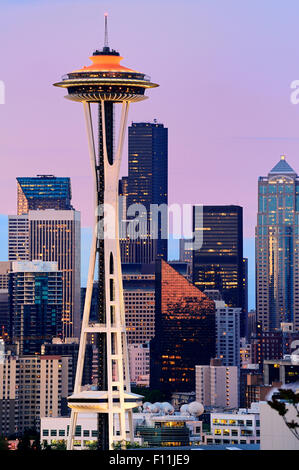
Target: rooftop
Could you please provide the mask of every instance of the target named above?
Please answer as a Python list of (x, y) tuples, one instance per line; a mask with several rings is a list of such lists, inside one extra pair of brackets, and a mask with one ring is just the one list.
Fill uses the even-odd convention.
[(288, 163), (287, 163), (285, 155), (281, 155), (280, 160), (272, 169), (269, 173), (269, 175), (291, 175), (296, 176), (296, 173)]

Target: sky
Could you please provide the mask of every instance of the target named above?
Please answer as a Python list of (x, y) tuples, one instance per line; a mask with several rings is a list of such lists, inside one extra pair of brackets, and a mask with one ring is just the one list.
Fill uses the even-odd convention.
[[(96, 0), (1, 0), (0, 15), (0, 79), (5, 85), (5, 104), (0, 106), (0, 214), (5, 215), (16, 211), (16, 177), (49, 174), (72, 177), (73, 206), (82, 213), (82, 226), (89, 228), (92, 218), (91, 176), (88, 160), (87, 145), (81, 105), (63, 99), (64, 91), (51, 85), (64, 74), (88, 64), (91, 53), (103, 45), (103, 14), (109, 12), (109, 44), (124, 56), (123, 64), (150, 75), (160, 86), (148, 92), (149, 100), (131, 105), (129, 121), (150, 121), (155, 118), (169, 128), (169, 203), (190, 204), (236, 204), (244, 207), (244, 233), (246, 250), (251, 256), (257, 208), (257, 181), (259, 176), (266, 175), (284, 153), (292, 167), (299, 171), (299, 107), (290, 102), (290, 83), (299, 78), (298, 27), (299, 4), (297, 0), (242, 0), (125, 0), (100, 1)], [(127, 142), (123, 156), (122, 175), (127, 173)], [(3, 236), (0, 241), (0, 254), (5, 242)]]

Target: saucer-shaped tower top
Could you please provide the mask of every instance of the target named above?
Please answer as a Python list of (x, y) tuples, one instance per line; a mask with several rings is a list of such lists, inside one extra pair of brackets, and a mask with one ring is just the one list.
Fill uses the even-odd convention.
[(114, 50), (109, 47), (106, 39), (107, 31), (105, 31), (105, 45), (101, 51), (96, 50), (90, 58), (92, 64), (63, 76), (61, 81), (54, 84), (56, 86), (66, 88), (68, 92), (67, 98), (74, 101), (98, 102), (103, 100), (117, 102), (129, 101), (134, 102), (143, 100), (147, 98), (144, 94), (147, 88), (157, 87), (158, 85), (150, 81), (150, 77), (120, 64), (123, 58)]

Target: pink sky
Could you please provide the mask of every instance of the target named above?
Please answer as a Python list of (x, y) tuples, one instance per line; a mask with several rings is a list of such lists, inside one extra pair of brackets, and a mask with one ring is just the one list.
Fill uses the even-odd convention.
[[(257, 177), (267, 173), (279, 159), (280, 153), (286, 153), (288, 161), (299, 172), (299, 107), (290, 103), (290, 83), (299, 77), (298, 42), (298, 2), (291, 0), (284, 2), (272, 0), (200, 0), (174, 1), (112, 0), (108, 2), (83, 0), (2, 1), (0, 20), (0, 79), (6, 84), (6, 104), (0, 106), (0, 214), (16, 213), (16, 177), (40, 174), (52, 174), (72, 177), (73, 204), (82, 214), (83, 226), (91, 223), (91, 200), (90, 177), (85, 131), (81, 106), (63, 99), (64, 92), (52, 86), (63, 74), (90, 63), (88, 58), (103, 42), (103, 13), (108, 10), (110, 45), (120, 51), (126, 65), (148, 74), (161, 86), (149, 92), (150, 100), (131, 106), (129, 122), (157, 119), (169, 128), (169, 203), (238, 204), (244, 206), (244, 235), (252, 238), (256, 221)], [(125, 146), (123, 172), (126, 172), (127, 150)]]

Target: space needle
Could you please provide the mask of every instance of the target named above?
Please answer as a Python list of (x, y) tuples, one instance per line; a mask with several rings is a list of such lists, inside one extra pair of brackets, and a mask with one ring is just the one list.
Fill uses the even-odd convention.
[[(98, 448), (102, 450), (113, 449), (117, 443), (124, 447), (127, 440), (134, 441), (132, 410), (141, 403), (142, 396), (131, 393), (126, 335), (120, 252), (118, 230), (118, 186), (121, 158), (127, 123), (128, 112), (130, 103), (146, 99), (145, 90), (159, 86), (151, 82), (148, 76), (120, 64), (123, 58), (108, 45), (107, 13), (105, 16), (105, 35), (103, 50), (96, 50), (90, 58), (92, 64), (63, 76), (62, 80), (54, 85), (67, 90), (66, 99), (83, 103), (83, 107), (87, 133), (89, 154), (93, 178), (94, 201), (94, 226), (83, 316), (74, 391), (68, 399), (68, 405), (71, 409), (71, 418), (67, 446), (68, 451), (73, 449), (76, 425), (78, 413), (96, 413), (98, 417)], [(82, 390), (82, 379), (87, 338), (89, 332), (96, 336), (99, 352), (97, 390)], [(97, 306), (97, 323), (90, 324), (89, 320), (96, 261), (98, 261), (99, 292)], [(116, 117), (116, 104), (120, 104), (121, 111), (117, 142), (114, 146), (114, 133)], [(104, 230), (105, 220), (104, 213), (106, 207), (110, 208), (108, 217), (115, 229), (112, 235)], [(94, 130), (92, 107), (93, 102), (98, 105), (97, 129)]]

